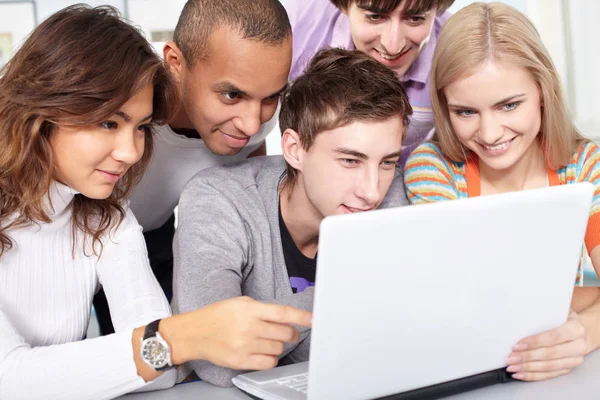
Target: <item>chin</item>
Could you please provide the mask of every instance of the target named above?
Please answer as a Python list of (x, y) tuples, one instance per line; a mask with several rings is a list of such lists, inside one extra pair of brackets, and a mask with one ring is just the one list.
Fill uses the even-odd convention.
[(516, 160), (512, 157), (504, 157), (501, 159), (489, 160), (491, 159), (479, 157), (489, 168), (499, 171), (506, 170), (512, 167), (516, 164)]
[(406, 73), (410, 67), (410, 65), (408, 66), (404, 66), (392, 69), (393, 71), (399, 79), (403, 77)]
[(113, 192), (114, 186), (109, 189), (101, 188), (97, 188), (85, 190), (85, 189), (80, 191), (81, 194), (86, 197), (90, 199), (99, 200), (103, 200), (108, 198)]
[(205, 142), (206, 145), (211, 152), (217, 155), (224, 156), (228, 156), (235, 155), (241, 152), (244, 148), (234, 148), (230, 147), (225, 144), (219, 144), (212, 142)]

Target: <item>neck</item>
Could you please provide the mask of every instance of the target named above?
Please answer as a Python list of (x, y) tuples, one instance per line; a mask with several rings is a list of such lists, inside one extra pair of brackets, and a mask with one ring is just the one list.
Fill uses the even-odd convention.
[(319, 227), (323, 217), (312, 206), (300, 182), (296, 182), (293, 188), (285, 188), (280, 191), (280, 205), (283, 220), (294, 242), (300, 251), (306, 256), (313, 259), (316, 255), (318, 248)]
[(45, 210), (50, 218), (53, 218), (63, 213), (69, 206), (74, 197), (79, 192), (55, 180), (51, 184), (48, 192), (44, 199), (44, 204)]
[(479, 165), (482, 195), (515, 191), (545, 186), (548, 178), (545, 157), (539, 141), (535, 141), (525, 155), (513, 165), (507, 169), (499, 171), (490, 168), (480, 161)]
[(185, 136), (191, 138), (200, 138), (200, 136), (194, 127), (183, 105), (181, 105), (179, 109), (173, 118), (169, 123), (170, 128), (177, 133)]

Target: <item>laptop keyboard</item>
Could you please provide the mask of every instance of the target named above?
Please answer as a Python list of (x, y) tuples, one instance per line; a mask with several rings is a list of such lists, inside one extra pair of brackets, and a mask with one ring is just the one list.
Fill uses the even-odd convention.
[(277, 384), (284, 386), (303, 393), (307, 394), (308, 378), (308, 373), (304, 373), (298, 375), (290, 376), (282, 378), (276, 381)]

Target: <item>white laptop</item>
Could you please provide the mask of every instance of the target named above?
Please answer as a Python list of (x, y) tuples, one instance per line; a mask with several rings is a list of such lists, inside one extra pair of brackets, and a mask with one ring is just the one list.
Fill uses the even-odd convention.
[(505, 368), (512, 346), (524, 337), (560, 326), (567, 319), (594, 189), (592, 185), (583, 183), (481, 197), (326, 218), (321, 224), (315, 292), (313, 324), (309, 362), (241, 375), (233, 379), (234, 385), (251, 395), (264, 400), (401, 399), (437, 398), (511, 379)]

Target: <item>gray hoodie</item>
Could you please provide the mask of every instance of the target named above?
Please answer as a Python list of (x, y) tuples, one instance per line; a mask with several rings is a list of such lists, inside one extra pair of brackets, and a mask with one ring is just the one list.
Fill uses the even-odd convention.
[[(174, 242), (174, 293), (173, 304), (174, 312), (189, 312), (220, 300), (245, 295), (261, 301), (287, 305), (306, 310), (312, 311), (314, 289), (310, 287), (301, 293), (293, 294), (285, 263), (279, 227), (279, 199), (280, 183), (285, 176), (286, 166), (282, 156), (254, 158), (231, 165), (202, 170), (189, 181), (180, 198), (178, 216), (178, 226)], [(206, 361), (193, 361), (184, 370), (184, 374), (193, 369), (202, 380), (221, 386), (232, 386), (231, 378), (242, 372), (216, 366)], [(308, 360), (309, 352), (309, 330), (303, 329), (299, 344), (287, 345), (281, 362), (286, 364)], [(407, 205), (402, 177), (398, 172), (380, 208)]]

